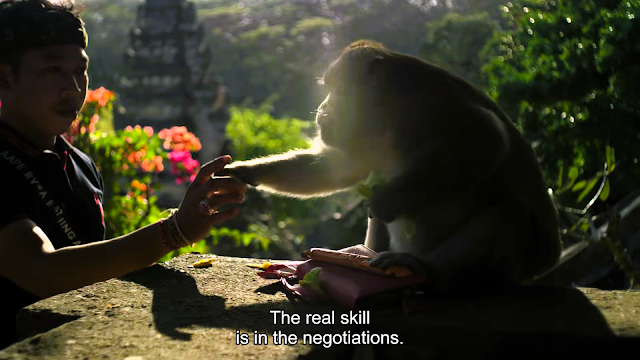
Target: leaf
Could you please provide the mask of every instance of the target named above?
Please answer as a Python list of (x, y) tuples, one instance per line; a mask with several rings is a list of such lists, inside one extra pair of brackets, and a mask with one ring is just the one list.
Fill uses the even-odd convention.
[(586, 187), (579, 196), (577, 200), (579, 202), (581, 202), (592, 190), (600, 179), (600, 176), (597, 176), (591, 179)]
[(586, 180), (582, 180), (574, 185), (572, 189), (573, 192), (577, 191), (584, 188), (585, 187), (587, 183)]
[(574, 183), (578, 177), (579, 173), (578, 167), (572, 166), (569, 171), (568, 174), (568, 181), (565, 185), (565, 186), (558, 190), (558, 194), (559, 194), (571, 188), (571, 187)]
[(600, 197), (599, 197), (601, 201), (605, 201), (608, 199), (610, 192), (610, 183), (609, 179), (607, 179), (604, 185), (602, 192), (600, 193)]
[(612, 172), (615, 168), (616, 164), (615, 163), (615, 151), (613, 147), (607, 146), (606, 149), (606, 159), (608, 172)]
[(557, 186), (559, 189), (562, 188), (563, 178), (564, 166), (562, 165), (560, 165), (558, 179)]
[(270, 242), (271, 242), (267, 237), (261, 236), (257, 238), (258, 239), (264, 251), (267, 251), (269, 247)]
[(242, 236), (242, 243), (246, 246), (250, 245), (253, 239), (255, 234), (249, 233), (243, 233)]
[(581, 230), (583, 233), (587, 233), (590, 227), (590, 226), (589, 222), (585, 221), (583, 221), (580, 226)]
[(573, 183), (577, 178), (579, 174), (579, 171), (577, 167), (574, 166), (570, 168), (568, 176), (571, 183)]

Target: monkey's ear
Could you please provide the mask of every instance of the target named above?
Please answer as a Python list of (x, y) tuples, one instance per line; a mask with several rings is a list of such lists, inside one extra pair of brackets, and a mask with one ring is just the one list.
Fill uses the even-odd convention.
[(372, 59), (370, 60), (367, 66), (366, 74), (371, 77), (371, 81), (374, 88), (381, 82), (380, 76), (381, 78), (383, 75), (384, 68), (383, 64), (384, 58), (382, 55), (377, 55)]

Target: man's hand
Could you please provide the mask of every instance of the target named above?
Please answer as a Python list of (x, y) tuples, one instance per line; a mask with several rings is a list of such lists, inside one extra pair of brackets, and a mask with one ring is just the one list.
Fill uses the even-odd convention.
[[(211, 227), (215, 224), (223, 222), (237, 216), (240, 212), (238, 208), (233, 208), (218, 212), (218, 208), (225, 205), (244, 202), (246, 190), (246, 185), (235, 176), (219, 174), (231, 160), (230, 156), (226, 155), (217, 158), (203, 166), (186, 192), (176, 216), (181, 231), (190, 241), (195, 242), (205, 237), (209, 234)], [(201, 203), (205, 204), (211, 211), (203, 211)]]

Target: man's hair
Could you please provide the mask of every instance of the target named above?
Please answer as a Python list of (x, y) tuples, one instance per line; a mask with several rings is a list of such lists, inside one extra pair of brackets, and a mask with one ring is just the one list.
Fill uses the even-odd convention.
[(47, 0), (8, 0), (0, 2), (0, 64), (11, 65), (14, 75), (18, 73), (21, 59), (26, 50), (52, 45), (76, 44), (86, 49), (88, 40), (83, 21), (79, 17), (79, 13), (72, 1), (65, 1), (55, 4)]

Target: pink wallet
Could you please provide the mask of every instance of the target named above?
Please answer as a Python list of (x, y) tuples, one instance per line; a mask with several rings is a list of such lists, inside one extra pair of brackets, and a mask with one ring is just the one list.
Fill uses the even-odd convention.
[[(304, 252), (303, 256), (310, 259), (306, 261), (286, 264), (287, 272), (279, 273), (280, 280), (291, 293), (305, 300), (313, 303), (328, 298), (350, 309), (385, 309), (402, 305), (403, 296), (402, 291), (414, 285), (425, 283), (428, 279), (411, 274), (409, 270), (404, 268), (393, 268), (386, 272), (379, 269), (369, 267), (365, 260), (377, 256), (376, 252), (362, 245), (357, 245), (339, 251), (315, 248)], [(293, 285), (287, 280), (295, 278), (302, 280), (313, 269), (318, 267), (322, 269), (319, 279), (320, 292), (312, 288), (299, 285)], [(278, 270), (284, 267), (276, 264)], [(295, 269), (295, 276), (290, 273)]]

